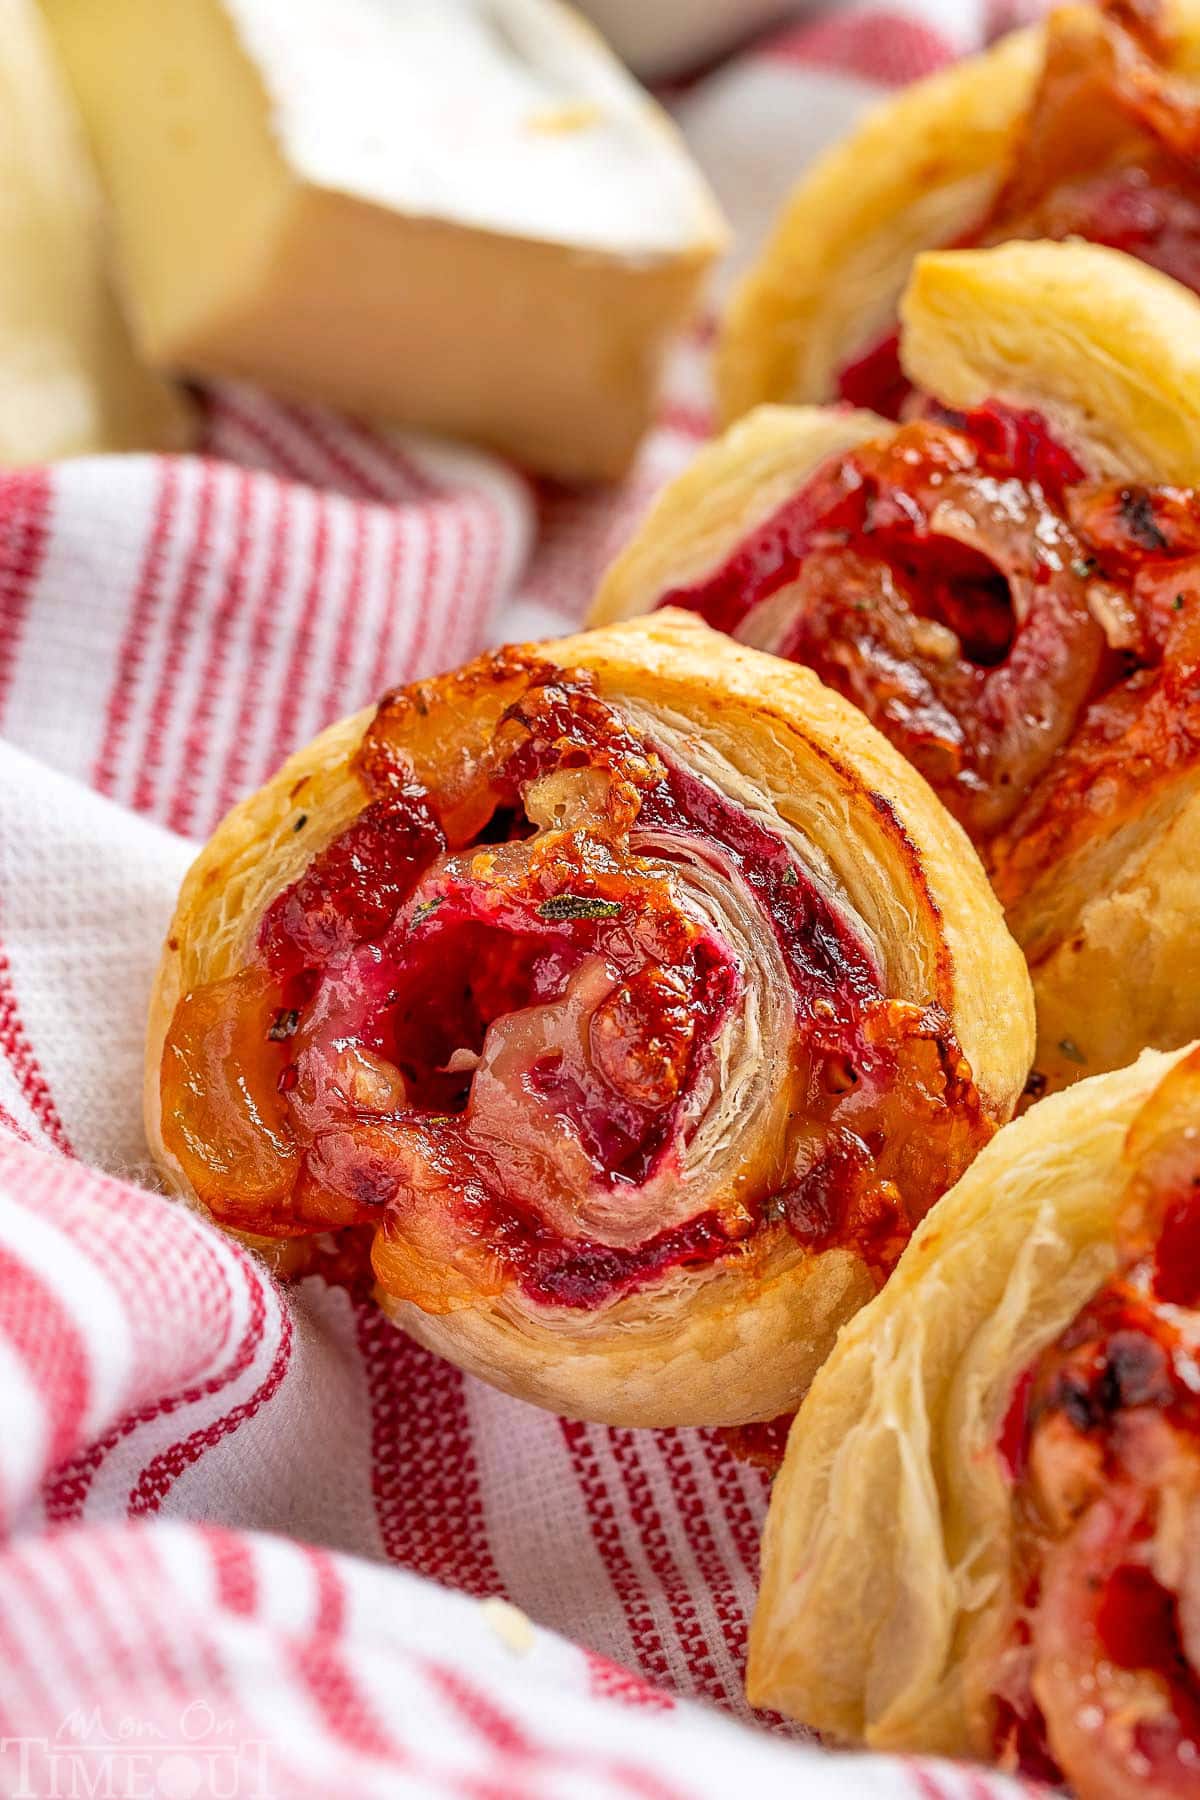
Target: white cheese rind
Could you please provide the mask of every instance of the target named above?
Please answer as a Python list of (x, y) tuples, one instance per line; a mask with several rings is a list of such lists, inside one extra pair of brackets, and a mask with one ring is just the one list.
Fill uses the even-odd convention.
[(273, 124), (291, 169), (313, 184), (401, 212), (610, 255), (653, 258), (686, 252), (716, 230), (711, 196), (658, 109), (577, 16), (550, 0), (504, 0), (502, 7), (473, 0), (354, 0), (331, 11), (329, 0), (225, 0), (227, 14), (268, 91)]
[(188, 411), (167, 384), (138, 363), (108, 279), (103, 203), (78, 122), (34, 0), (0, 0), (0, 367), (0, 463), (12, 465), (104, 451), (182, 445), (188, 437)]
[(625, 468), (651, 414), (660, 359), (723, 235), (719, 214), (674, 131), (581, 21), (554, 0), (103, 0), (42, 0), (70, 71), (113, 202), (126, 281), (141, 346), (159, 366), (241, 376), (376, 418), (467, 436), (565, 478), (612, 477)]

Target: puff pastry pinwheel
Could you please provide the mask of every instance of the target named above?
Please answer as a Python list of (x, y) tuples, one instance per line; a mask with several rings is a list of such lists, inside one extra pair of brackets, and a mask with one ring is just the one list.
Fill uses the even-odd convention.
[(898, 427), (864, 411), (761, 407), (706, 449), (660, 500), (604, 581), (593, 614), (598, 623), (667, 604), (690, 609), (744, 641), (804, 663), (861, 707), (921, 771), (973, 836), (1032, 968), (1040, 1023), (1032, 1093), (1129, 1062), (1145, 1045), (1171, 1049), (1200, 1030), (1200, 548), (1200, 300), (1126, 255), (1091, 245), (1017, 241), (995, 249), (928, 253), (918, 261), (903, 304), (905, 368), (925, 397), (922, 415)]
[(863, 125), (818, 161), (793, 192), (766, 249), (731, 301), (718, 350), (718, 388), (727, 421), (762, 402), (847, 400), (896, 418), (908, 390), (897, 356), (896, 307), (917, 253), (930, 248), (998, 243), (1013, 238), (1080, 238), (1128, 252), (1200, 292), (1200, 3), (1196, 0), (1110, 0), (1098, 7), (1066, 5), (1038, 26), (1012, 35), (988, 51), (921, 82), (870, 114)]
[(667, 615), (545, 646), (496, 652), (453, 674), (404, 689), (323, 734), (221, 824), (184, 884), (153, 999), (147, 1066), (148, 1136), (167, 1179), (226, 1227), (262, 1242), (365, 1235), (383, 1307), (417, 1338), (506, 1390), (566, 1412), (618, 1423), (743, 1423), (795, 1406), (841, 1323), (876, 1290), (916, 1222), (1015, 1107), (1032, 1047), (1032, 1007), (1024, 967), (969, 843), (919, 779), (857, 712), (804, 671), (774, 664), (682, 615)]
[(1080, 1800), (1177, 1800), (1200, 1793), (1200, 1047), (1146, 1054), (1133, 1067), (1093, 1078), (1044, 1101), (1000, 1134), (919, 1228), (885, 1290), (848, 1325), (799, 1412), (769, 1510), (748, 1677), (750, 1696), (844, 1739), (992, 1758), (1070, 1786)]

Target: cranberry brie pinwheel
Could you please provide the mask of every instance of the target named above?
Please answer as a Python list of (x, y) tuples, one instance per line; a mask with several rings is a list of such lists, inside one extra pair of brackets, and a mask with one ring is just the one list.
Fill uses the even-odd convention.
[(1033, 971), (1040, 1020), (1033, 1093), (1128, 1062), (1144, 1045), (1172, 1048), (1200, 1033), (1200, 492), (1200, 300), (1127, 256), (1095, 246), (1020, 242), (989, 250), (929, 253), (918, 261), (903, 305), (905, 367), (923, 393), (921, 416), (898, 426), (861, 411), (761, 407), (704, 452), (665, 495), (605, 581), (594, 615), (601, 622), (668, 604), (688, 608), (742, 640), (806, 664), (858, 705), (922, 773), (975, 840)]
[(718, 352), (718, 385), (727, 421), (759, 403), (848, 401), (897, 418), (910, 390), (897, 353), (896, 307), (917, 255), (928, 248), (995, 244), (1011, 239), (1082, 239), (1127, 252), (1200, 293), (1200, 0), (1106, 0), (1098, 6), (1064, 5), (1043, 24), (1005, 38), (992, 49), (921, 82), (871, 113), (863, 125), (816, 163), (791, 196), (768, 246), (732, 301)]
[(1093, 1078), (1038, 1105), (999, 1135), (918, 1230), (885, 1291), (850, 1323), (800, 1409), (770, 1506), (748, 1676), (751, 1697), (845, 1740), (984, 1757), (1070, 1787), (1079, 1800), (1180, 1800), (1200, 1794), (1200, 1047), (1166, 1054), (1148, 1051), (1133, 1067)]
[(923, 783), (855, 710), (804, 671), (775, 664), (677, 613), (545, 646), (507, 651), (385, 697), (377, 709), (334, 726), (224, 821), (184, 885), (153, 1000), (148, 1059), (148, 1132), (164, 1174), (223, 1226), (260, 1243), (323, 1238), (367, 1246), (381, 1304), (416, 1337), (506, 1390), (573, 1414), (626, 1423), (746, 1423), (794, 1406), (843, 1321), (876, 1290), (920, 1216), (969, 1163), (1018, 1098), (1033, 1043), (1028, 977), (969, 844)]

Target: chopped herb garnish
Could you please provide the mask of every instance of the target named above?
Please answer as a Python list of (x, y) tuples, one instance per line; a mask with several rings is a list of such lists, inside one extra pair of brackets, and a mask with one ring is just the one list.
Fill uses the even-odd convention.
[(799, 879), (798, 873), (794, 867), (789, 865), (785, 871), (782, 878), (782, 885), (787, 888), (792, 888), (798, 885)]
[(410, 924), (410, 928), (416, 928), (422, 924), (444, 904), (446, 896), (438, 895), (419, 904), (414, 910)]
[(1059, 1049), (1066, 1058), (1078, 1064), (1085, 1064), (1087, 1059), (1075, 1042), (1070, 1039), (1065, 1038), (1059, 1041)]
[(1174, 596), (1173, 603), (1173, 610), (1180, 611), (1184, 608), (1185, 602), (1185, 595), (1182, 593), (1178, 593)]
[(269, 1040), (278, 1042), (287, 1040), (294, 1036), (299, 1024), (300, 1015), (299, 1008), (281, 1009), (277, 1014), (267, 1034)]
[(1071, 571), (1080, 579), (1086, 579), (1095, 571), (1097, 564), (1095, 558), (1075, 558), (1071, 563)]
[(1170, 547), (1168, 540), (1156, 523), (1152, 500), (1144, 489), (1123, 489), (1117, 498), (1122, 520), (1132, 536), (1142, 547), (1155, 552), (1166, 552)]
[(613, 918), (620, 915), (622, 908), (619, 902), (593, 896), (564, 893), (549, 898), (539, 904), (537, 910), (539, 917), (556, 922), (565, 921)]
[(304, 828), (308, 821), (308, 815), (302, 812), (294, 822), (293, 831), (298, 832)]

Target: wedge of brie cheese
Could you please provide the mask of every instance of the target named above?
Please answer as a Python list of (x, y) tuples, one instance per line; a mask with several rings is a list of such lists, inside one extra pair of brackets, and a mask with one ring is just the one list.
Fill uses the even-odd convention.
[(19, 464), (108, 449), (167, 446), (185, 442), (189, 415), (179, 397), (137, 359), (108, 280), (103, 205), (82, 132), (34, 0), (0, 0), (0, 464)]
[(651, 412), (662, 349), (693, 303), (699, 278), (723, 240), (720, 214), (672, 127), (588, 28), (556, 0), (43, 0), (108, 186), (135, 329), (144, 354), (162, 368), (254, 378), (280, 391), (476, 440), (566, 479), (616, 476), (626, 465)]

